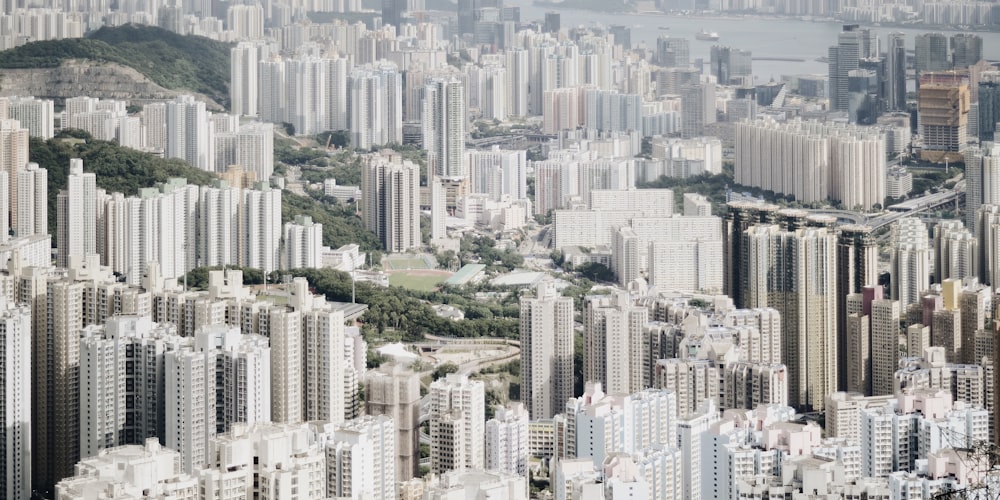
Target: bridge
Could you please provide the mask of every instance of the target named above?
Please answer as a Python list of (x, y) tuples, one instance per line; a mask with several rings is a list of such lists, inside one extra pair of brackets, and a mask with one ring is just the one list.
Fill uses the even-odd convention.
[(951, 204), (960, 204), (964, 199), (964, 181), (956, 184), (955, 188), (935, 193), (929, 194), (887, 207), (887, 211), (876, 214), (865, 214), (848, 210), (828, 209), (812, 209), (807, 211), (813, 215), (825, 215), (836, 217), (839, 222), (844, 222), (871, 227), (873, 229), (879, 229), (895, 222), (902, 218), (916, 216), (928, 211)]

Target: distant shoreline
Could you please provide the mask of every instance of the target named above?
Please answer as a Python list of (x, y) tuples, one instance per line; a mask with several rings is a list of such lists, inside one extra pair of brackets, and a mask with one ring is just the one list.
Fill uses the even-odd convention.
[(857, 21), (842, 20), (831, 17), (805, 16), (789, 16), (777, 14), (751, 13), (715, 13), (703, 11), (694, 13), (666, 12), (651, 10), (605, 10), (589, 8), (585, 5), (579, 4), (574, 0), (568, 0), (561, 2), (554, 2), (546, 0), (533, 0), (533, 4), (539, 7), (550, 8), (556, 10), (572, 10), (620, 15), (632, 15), (662, 17), (673, 17), (710, 20), (716, 19), (733, 20), (794, 20), (806, 22), (842, 24), (858, 24), (862, 26), (889, 29), (895, 28), (906, 29), (922, 29), (930, 31), (969, 32), (984, 32), (991, 33), (1000, 32), (1000, 26), (961, 26), (933, 24), (921, 22), (910, 23), (892, 22), (873, 23)]

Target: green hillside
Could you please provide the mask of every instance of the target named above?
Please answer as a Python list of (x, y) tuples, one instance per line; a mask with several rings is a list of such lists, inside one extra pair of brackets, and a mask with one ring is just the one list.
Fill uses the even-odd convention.
[(56, 67), (66, 60), (75, 59), (117, 63), (134, 69), (162, 87), (173, 90), (187, 90), (202, 93), (228, 108), (228, 89), (230, 74), (230, 44), (214, 41), (203, 37), (178, 35), (157, 27), (133, 25), (118, 27), (103, 27), (84, 38), (41, 41), (29, 43), (0, 53), (0, 68), (43, 68)]

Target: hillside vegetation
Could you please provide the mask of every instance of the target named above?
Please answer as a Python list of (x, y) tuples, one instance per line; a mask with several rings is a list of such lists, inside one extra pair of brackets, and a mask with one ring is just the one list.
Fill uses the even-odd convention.
[(228, 89), (230, 74), (230, 44), (214, 41), (200, 36), (183, 36), (157, 27), (133, 25), (118, 27), (103, 27), (82, 39), (67, 39), (32, 42), (0, 53), (0, 68), (45, 68), (58, 67), (65, 61), (74, 59), (121, 64), (134, 69), (162, 87), (172, 90), (188, 90), (204, 94), (228, 108)]

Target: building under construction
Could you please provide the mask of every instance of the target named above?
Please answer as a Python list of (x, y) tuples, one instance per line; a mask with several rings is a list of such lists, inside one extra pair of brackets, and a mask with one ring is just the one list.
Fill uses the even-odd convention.
[(970, 107), (969, 79), (965, 72), (947, 71), (923, 73), (920, 77), (918, 107), (921, 135), (923, 139), (922, 159), (938, 163), (963, 161), (961, 150), (967, 142), (967, 129)]

